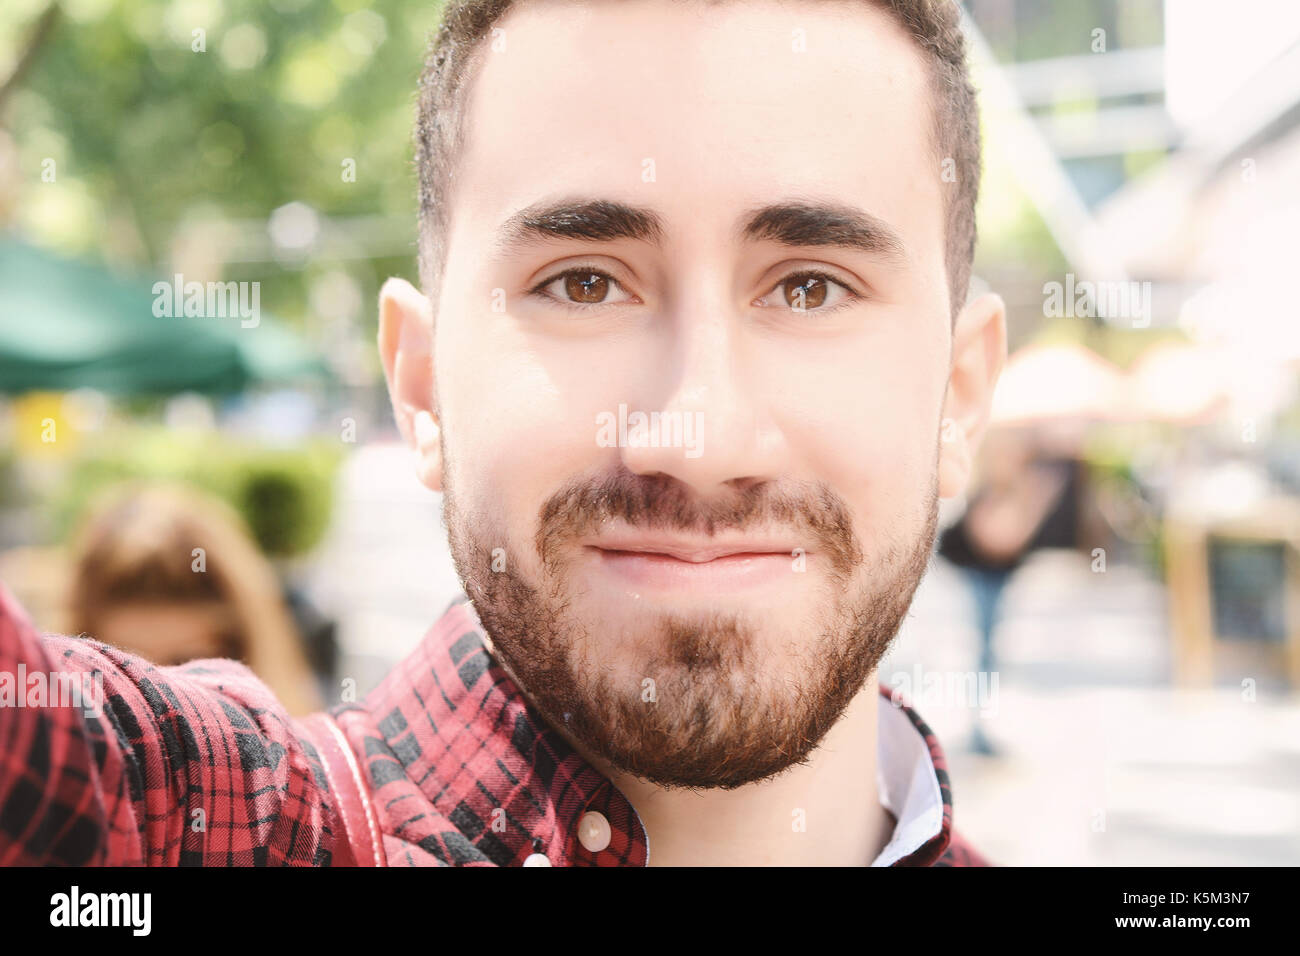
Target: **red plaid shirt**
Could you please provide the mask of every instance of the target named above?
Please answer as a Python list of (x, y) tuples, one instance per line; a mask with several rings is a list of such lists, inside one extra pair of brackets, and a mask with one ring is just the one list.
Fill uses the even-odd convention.
[[(329, 865), (340, 853), (341, 829), (320, 757), (266, 687), (242, 663), (208, 660), (165, 669), (92, 639), (40, 635), (0, 584), (0, 676), (26, 674), (99, 674), (103, 691), (102, 714), (89, 707), (0, 705), (0, 865)], [(628, 799), (541, 720), (489, 653), (472, 610), (458, 601), (414, 650), (364, 701), (331, 709), (365, 778), (389, 866), (510, 866), (540, 852), (552, 865), (645, 866), (649, 854), (645, 829)], [(895, 866), (988, 865), (953, 832), (950, 788), (943, 754), (932, 733), (909, 707), (904, 710), (929, 749), (942, 797), (942, 829)], [(600, 811), (609, 822), (611, 842), (597, 853), (587, 850), (577, 836), (579, 820), (590, 811)]]

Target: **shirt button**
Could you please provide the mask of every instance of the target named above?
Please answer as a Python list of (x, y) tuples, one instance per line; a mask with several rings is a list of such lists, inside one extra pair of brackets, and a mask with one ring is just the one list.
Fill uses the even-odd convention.
[(589, 811), (581, 818), (578, 829), (579, 840), (583, 847), (594, 854), (606, 849), (610, 845), (612, 834), (610, 824), (604, 815), (595, 811)]
[(548, 867), (552, 864), (545, 855), (540, 853), (533, 853), (526, 858), (523, 864), (526, 867)]

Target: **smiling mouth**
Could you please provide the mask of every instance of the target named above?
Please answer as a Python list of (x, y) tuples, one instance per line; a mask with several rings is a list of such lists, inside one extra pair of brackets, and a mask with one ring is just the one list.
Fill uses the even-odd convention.
[(603, 548), (596, 545), (596, 549), (610, 555), (633, 555), (651, 559), (657, 558), (694, 564), (702, 564), (737, 559), (774, 556), (787, 557), (788, 551), (719, 549), (697, 551), (685, 551), (632, 548)]
[(642, 544), (631, 542), (612, 542), (608, 544), (588, 545), (584, 549), (596, 559), (600, 567), (624, 584), (644, 588), (706, 593), (770, 586), (792, 578), (799, 549), (744, 543), (722, 545)]

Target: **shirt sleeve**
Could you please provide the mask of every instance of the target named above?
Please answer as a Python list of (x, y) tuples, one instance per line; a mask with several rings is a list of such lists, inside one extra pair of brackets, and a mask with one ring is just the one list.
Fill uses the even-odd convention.
[(334, 836), (328, 823), (326, 782), (317, 754), (296, 736), (290, 716), (246, 666), (230, 660), (207, 660), (166, 668), (91, 639), (40, 634), (0, 583), (0, 865), (330, 865)]
[(934, 865), (941, 867), (993, 867), (992, 863), (959, 834), (953, 830), (949, 844), (943, 853)]

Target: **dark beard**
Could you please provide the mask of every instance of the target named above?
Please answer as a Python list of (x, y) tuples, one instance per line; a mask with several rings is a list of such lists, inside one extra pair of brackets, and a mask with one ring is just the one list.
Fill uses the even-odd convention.
[[(784, 494), (762, 484), (721, 505), (692, 499), (680, 483), (666, 476), (640, 476), (624, 471), (606, 477), (575, 481), (543, 503), (535, 543), (546, 581), (537, 587), (516, 573), (520, 565), (507, 548), (505, 568), (493, 571), (492, 550), (508, 540), (485, 515), (464, 515), (451, 481), (445, 481), (445, 517), (454, 564), (498, 655), (531, 702), (553, 726), (617, 769), (664, 787), (731, 789), (768, 778), (805, 761), (875, 671), (896, 634), (931, 557), (938, 519), (937, 473), (927, 501), (924, 529), (903, 546), (894, 545), (864, 574), (862, 552), (843, 501), (823, 484)], [(647, 652), (642, 674), (653, 683), (616, 684), (575, 649), (599, 644), (584, 626), (569, 618), (565, 546), (611, 517), (635, 527), (712, 532), (766, 524), (800, 530), (831, 566), (824, 610), (807, 627), (817, 635), (795, 659), (808, 665), (775, 687), (761, 683), (766, 665), (751, 622), (736, 614), (660, 614), (637, 647)]]

